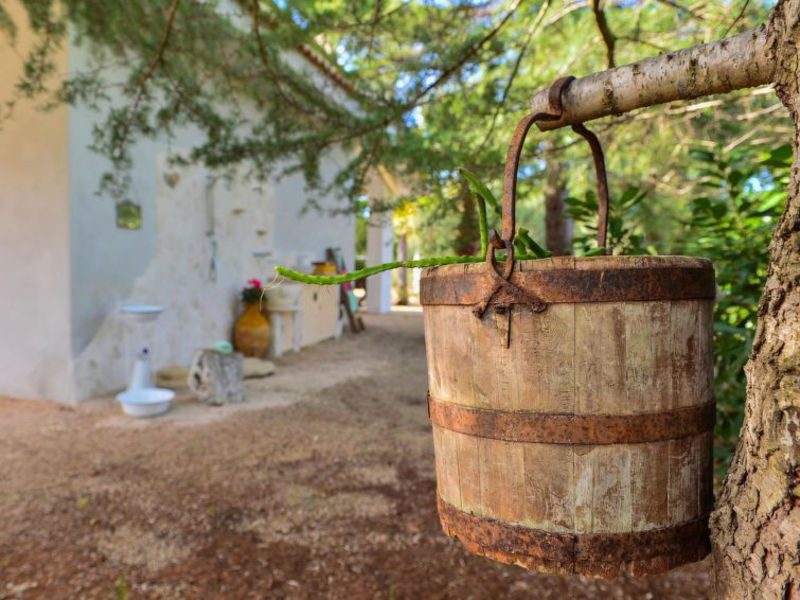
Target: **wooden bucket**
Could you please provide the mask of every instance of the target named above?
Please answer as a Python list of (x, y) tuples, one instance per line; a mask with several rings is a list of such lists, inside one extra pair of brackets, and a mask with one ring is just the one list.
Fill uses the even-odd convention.
[(504, 238), (509, 260), (501, 273), (491, 248), (485, 264), (451, 265), (425, 270), (421, 282), (429, 379), (429, 414), (433, 427), (439, 513), (444, 532), (457, 537), (472, 553), (535, 570), (607, 577), (658, 573), (704, 557), (709, 551), (707, 520), (712, 504), (712, 434), (715, 412), (712, 384), (712, 308), (715, 289), (713, 265), (705, 259), (671, 256), (564, 257), (515, 263), (510, 239)]

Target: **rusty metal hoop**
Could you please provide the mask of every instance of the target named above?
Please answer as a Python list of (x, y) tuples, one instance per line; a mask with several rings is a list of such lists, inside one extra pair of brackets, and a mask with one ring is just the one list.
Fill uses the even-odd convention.
[[(517, 125), (508, 151), (504, 174), (504, 182), (502, 202), (502, 232), (501, 239), (505, 247), (512, 244), (515, 233), (515, 209), (517, 176), (522, 147), (530, 127), (536, 122), (558, 120), (563, 116), (562, 94), (575, 77), (567, 76), (555, 81), (549, 90), (549, 112), (533, 113), (525, 116)], [(573, 130), (588, 141), (595, 165), (598, 189), (598, 246), (606, 248), (608, 209), (608, 185), (603, 150), (598, 138), (582, 124), (572, 125)], [(509, 263), (509, 255), (505, 260)]]

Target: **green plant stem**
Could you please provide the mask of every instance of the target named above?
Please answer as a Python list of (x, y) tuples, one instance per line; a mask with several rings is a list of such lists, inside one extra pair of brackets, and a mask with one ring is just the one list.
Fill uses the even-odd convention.
[(486, 205), (484, 200), (480, 195), (476, 195), (477, 206), (478, 210), (481, 247), (481, 256), (485, 258), (488, 248), (488, 231), (487, 220)]
[(493, 210), (498, 216), (502, 216), (502, 210), (499, 202), (489, 189), (485, 186), (475, 174), (462, 167), (458, 170), (465, 178), (479, 197), (483, 199)]
[(517, 235), (517, 239), (520, 239), (525, 247), (538, 258), (545, 258), (550, 257), (552, 253), (540, 246), (530, 235), (528, 230), (524, 228), (519, 228)]
[[(350, 282), (377, 274), (385, 271), (403, 267), (408, 268), (421, 268), (463, 263), (481, 263), (485, 261), (485, 257), (471, 256), (449, 256), (435, 258), (405, 261), (398, 261), (390, 262), (341, 275), (331, 276), (310, 275), (282, 267), (276, 267), (276, 273), (288, 279), (306, 284), (327, 285), (337, 285)], [(525, 254), (515, 257), (519, 260), (529, 260), (539, 258), (533, 255)], [(501, 263), (504, 259), (504, 254), (498, 254), (497, 261)]]
[[(489, 241), (487, 218), (487, 203), (493, 207), (494, 211), (500, 214), (499, 203), (485, 185), (473, 174), (462, 168), (461, 172), (476, 193), (479, 220), (481, 256), (453, 256), (416, 260), (390, 262), (341, 275), (330, 276), (310, 275), (282, 267), (276, 267), (276, 272), (283, 277), (306, 284), (327, 285), (337, 285), (350, 282), (396, 268), (421, 268), (463, 263), (483, 263), (487, 254)], [(526, 260), (546, 258), (552, 255), (533, 240), (526, 229), (520, 228), (515, 244), (517, 260)], [(495, 259), (498, 263), (505, 261), (505, 253), (498, 253)]]

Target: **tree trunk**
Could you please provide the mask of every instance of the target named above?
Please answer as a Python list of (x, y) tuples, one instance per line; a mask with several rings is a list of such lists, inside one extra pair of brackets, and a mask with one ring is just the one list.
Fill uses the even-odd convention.
[(769, 60), (776, 65), (777, 93), (794, 120), (794, 161), (786, 208), (773, 235), (770, 247), (770, 262), (766, 284), (759, 306), (759, 322), (746, 372), (748, 382), (745, 418), (739, 443), (711, 520), (714, 566), (718, 599), (800, 599), (800, 167), (800, 82), (798, 78), (798, 45), (800, 41), (800, 0), (781, 0), (772, 13), (767, 27)]
[[(398, 305), (408, 305), (408, 284), (407, 269), (403, 267), (398, 270)], [(407, 237), (405, 233), (403, 233), (397, 237), (397, 247), (398, 261), (407, 261)]]
[(456, 237), (454, 245), (456, 255), (467, 256), (475, 255), (479, 249), (479, 220), (475, 200), (466, 180), (462, 180), (459, 192), (458, 203), (458, 207), (460, 211), (460, 218), (456, 233)]
[(553, 161), (548, 163), (546, 176), (544, 184), (545, 206), (545, 226), (546, 246), (555, 257), (570, 254), (572, 243), (571, 227), (565, 211), (566, 184), (562, 176), (560, 163)]

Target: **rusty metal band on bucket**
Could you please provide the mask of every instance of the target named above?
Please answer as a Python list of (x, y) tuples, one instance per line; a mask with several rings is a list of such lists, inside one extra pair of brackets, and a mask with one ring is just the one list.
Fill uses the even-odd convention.
[(715, 418), (715, 405), (713, 401), (700, 405), (647, 413), (616, 415), (580, 415), (564, 413), (513, 412), (467, 407), (447, 402), (436, 401), (428, 395), (429, 418), (433, 424), (448, 430), (472, 436), (514, 442), (592, 445), (645, 443), (676, 439), (695, 435), (713, 430)]
[[(558, 303), (649, 301), (704, 299), (712, 300), (716, 294), (714, 270), (709, 263), (708, 267), (691, 267), (687, 266), (663, 267), (616, 268), (605, 270), (584, 270), (567, 267), (525, 271), (516, 270), (508, 277), (511, 284), (528, 294), (537, 297), (547, 304)], [(436, 277), (425, 277), (421, 280), (420, 301), (422, 305), (476, 305), (485, 300), (488, 289), (494, 286), (494, 279), (487, 269), (486, 273), (473, 271), (437, 271)], [(513, 294), (501, 289), (495, 295), (493, 302), (514, 304), (516, 299)]]
[(681, 564), (702, 559), (710, 550), (707, 515), (675, 526), (651, 530), (620, 533), (573, 533), (544, 531), (485, 517), (477, 517), (461, 511), (437, 496), (438, 509), (443, 530), (448, 535), (457, 537), (470, 552), (488, 557), (501, 562), (520, 565), (528, 569), (544, 568), (551, 571), (608, 577), (613, 577), (621, 573), (640, 575), (661, 573)]

